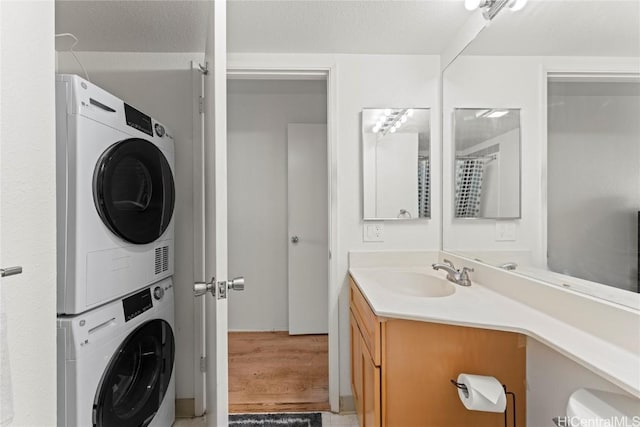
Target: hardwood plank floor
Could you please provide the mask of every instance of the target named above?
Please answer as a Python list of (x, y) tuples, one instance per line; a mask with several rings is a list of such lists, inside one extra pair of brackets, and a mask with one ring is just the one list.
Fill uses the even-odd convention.
[(229, 409), (231, 413), (250, 412), (323, 411), (329, 410), (328, 395), (328, 335), (313, 335), (291, 336), (286, 332), (229, 332)]

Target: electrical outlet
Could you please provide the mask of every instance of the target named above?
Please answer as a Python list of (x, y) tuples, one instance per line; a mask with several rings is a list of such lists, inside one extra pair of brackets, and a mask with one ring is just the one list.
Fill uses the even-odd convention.
[(384, 223), (370, 223), (368, 222), (364, 224), (363, 233), (363, 242), (384, 242)]
[(516, 241), (516, 224), (512, 221), (497, 221), (496, 226), (495, 241)]

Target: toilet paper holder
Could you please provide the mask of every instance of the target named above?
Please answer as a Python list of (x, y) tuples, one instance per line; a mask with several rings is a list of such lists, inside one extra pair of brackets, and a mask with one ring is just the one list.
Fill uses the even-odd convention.
[(465, 384), (459, 383), (456, 381), (452, 379), (451, 378), (451, 383), (458, 388), (461, 389), (465, 397), (467, 397), (469, 396), (469, 392), (467, 387)]
[[(514, 392), (508, 391), (505, 384), (501, 384), (504, 390), (506, 395), (511, 395), (512, 399), (513, 415), (513, 427), (516, 427), (516, 396)], [(454, 386), (462, 391), (466, 398), (469, 396), (469, 392), (467, 386), (452, 379), (450, 381)], [(507, 427), (507, 414), (508, 410), (505, 408), (504, 415), (504, 426)]]

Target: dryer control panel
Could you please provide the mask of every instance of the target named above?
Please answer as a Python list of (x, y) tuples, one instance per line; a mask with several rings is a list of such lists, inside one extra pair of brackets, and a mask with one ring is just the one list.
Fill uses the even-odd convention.
[(152, 121), (151, 117), (145, 114), (124, 102), (124, 108), (126, 121), (127, 125), (132, 127), (153, 137)]
[(127, 322), (148, 310), (153, 307), (152, 300), (151, 291), (149, 287), (137, 293), (122, 300), (124, 312), (125, 321)]

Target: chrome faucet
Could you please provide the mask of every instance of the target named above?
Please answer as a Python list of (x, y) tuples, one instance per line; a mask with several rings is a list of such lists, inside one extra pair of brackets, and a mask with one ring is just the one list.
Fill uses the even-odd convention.
[(440, 263), (436, 263), (432, 264), (433, 270), (445, 270), (447, 273), (446, 279), (450, 281), (461, 286), (471, 286), (471, 281), (468, 273), (475, 271), (471, 268), (463, 267), (462, 270), (457, 270), (451, 261), (445, 259), (443, 260), (444, 264)]

